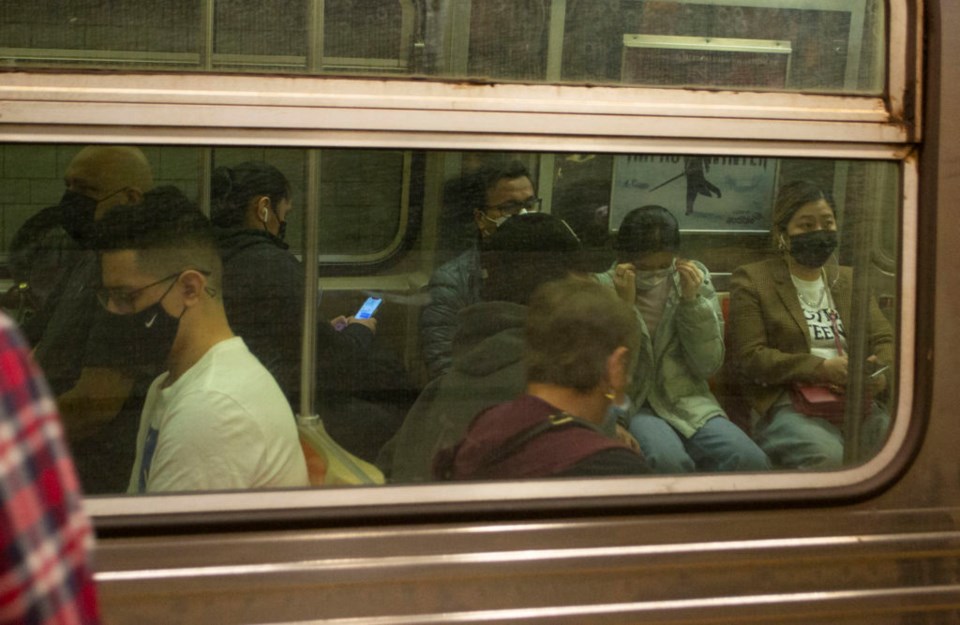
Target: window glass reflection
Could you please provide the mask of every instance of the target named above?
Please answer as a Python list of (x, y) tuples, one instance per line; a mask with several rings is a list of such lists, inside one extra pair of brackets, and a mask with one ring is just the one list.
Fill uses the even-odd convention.
[[(6, 280), (3, 307), (27, 336), (60, 406), (84, 487), (90, 494), (370, 484), (501, 478), (835, 469), (867, 460), (887, 437), (894, 403), (899, 173), (894, 162), (783, 159), (738, 155), (472, 153), (322, 150), (314, 160), (300, 149), (8, 145), (1, 148), (7, 194), (2, 209)], [(318, 250), (307, 249), (303, 222), (309, 206), (319, 207)], [(319, 319), (304, 333), (304, 307), (316, 294)], [(306, 285), (303, 262), (320, 261), (320, 284)], [(302, 367), (304, 336), (316, 340), (316, 359)], [(316, 198), (306, 197), (309, 179), (318, 181)], [(304, 399), (312, 410), (295, 418)]]
[(461, 79), (584, 84), (624, 84), (663, 87), (728, 88), (812, 92), (881, 93), (884, 74), (884, 3), (879, 0), (771, 0), (765, 3), (737, 0), (466, 1), (421, 2), (416, 0), (303, 0), (172, 2), (146, 16), (144, 3), (126, 0), (103, 5), (73, 0), (8, 7), (2, 27), (4, 45), (0, 53), (13, 66), (77, 66), (323, 74), (421, 76)]

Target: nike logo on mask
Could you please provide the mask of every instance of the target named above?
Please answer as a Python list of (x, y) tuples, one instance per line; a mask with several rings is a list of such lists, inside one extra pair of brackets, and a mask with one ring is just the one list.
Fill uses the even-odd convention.
[(149, 320), (149, 321), (145, 322), (144, 326), (147, 328), (151, 328), (158, 316), (158, 314), (154, 314)]

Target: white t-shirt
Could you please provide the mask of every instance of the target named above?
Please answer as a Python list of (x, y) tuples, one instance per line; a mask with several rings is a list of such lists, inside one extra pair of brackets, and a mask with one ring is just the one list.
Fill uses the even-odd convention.
[(288, 403), (274, 378), (250, 352), (239, 336), (217, 344), (170, 386), (162, 388), (170, 372), (162, 373), (151, 385), (146, 398), (137, 439), (137, 453), (128, 489), (129, 493), (308, 486), (307, 471), (294, 417)]
[(825, 287), (822, 277), (818, 277), (816, 281), (807, 281), (791, 275), (792, 280), (797, 291), (800, 304), (809, 329), (811, 342), (811, 354), (828, 360), (839, 355), (833, 322), (830, 316), (834, 316), (841, 346), (846, 349), (845, 331), (828, 289)]

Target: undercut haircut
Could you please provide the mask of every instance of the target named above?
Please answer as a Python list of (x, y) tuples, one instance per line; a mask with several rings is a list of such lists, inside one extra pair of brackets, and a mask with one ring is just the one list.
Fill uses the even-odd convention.
[(206, 272), (209, 285), (219, 294), (222, 282), (222, 264), (214, 231), (209, 221), (179, 189), (170, 185), (157, 188), (145, 194), (142, 203), (134, 206), (118, 206), (111, 210), (97, 224), (97, 247), (100, 252), (131, 250), (136, 252), (137, 267), (141, 271), (158, 279), (190, 269)]
[(640, 347), (641, 331), (634, 309), (622, 301), (614, 291), (590, 279), (569, 278), (543, 284), (530, 298), (526, 324), (525, 358), (528, 383), (544, 383), (572, 389), (584, 394), (596, 388), (605, 379), (608, 358), (621, 346), (628, 349), (632, 369)]
[(789, 222), (797, 211), (805, 205), (822, 200), (826, 202), (834, 213), (834, 219), (838, 218), (836, 207), (832, 195), (813, 182), (805, 180), (798, 180), (783, 185), (779, 188), (774, 205), (773, 218), (774, 231), (784, 232)]

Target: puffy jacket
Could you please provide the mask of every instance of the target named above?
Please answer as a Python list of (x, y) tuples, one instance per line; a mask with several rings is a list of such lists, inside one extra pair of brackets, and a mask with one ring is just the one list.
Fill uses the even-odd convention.
[[(709, 388), (708, 380), (721, 368), (724, 359), (723, 322), (718, 299), (707, 269), (701, 263), (693, 261), (704, 277), (697, 298), (684, 301), (680, 296), (679, 274), (675, 271), (671, 277), (675, 288), (670, 290), (662, 317), (655, 336), (651, 337), (642, 316), (637, 313), (642, 329), (642, 343), (634, 378), (631, 399), (636, 407), (648, 402), (655, 412), (685, 437), (693, 436), (712, 416), (726, 415)], [(614, 289), (613, 269), (597, 276), (598, 281)]]
[[(295, 411), (299, 410), (302, 321), (304, 294), (304, 272), (300, 262), (279, 240), (264, 231), (235, 228), (218, 230), (217, 235), (224, 266), (223, 293), (224, 304), (229, 323), (234, 333), (242, 337), (250, 350), (275, 377)], [(360, 324), (351, 324), (340, 333), (321, 318), (317, 324), (317, 376), (319, 389), (351, 387), (361, 376), (366, 350), (373, 338), (373, 332)]]
[(427, 286), (430, 300), (423, 310), (420, 317), (420, 329), (421, 351), (430, 378), (434, 379), (450, 370), (452, 342), (459, 323), (458, 313), (463, 309), (480, 302), (480, 291), (482, 280), (479, 250), (473, 247), (435, 270)]

